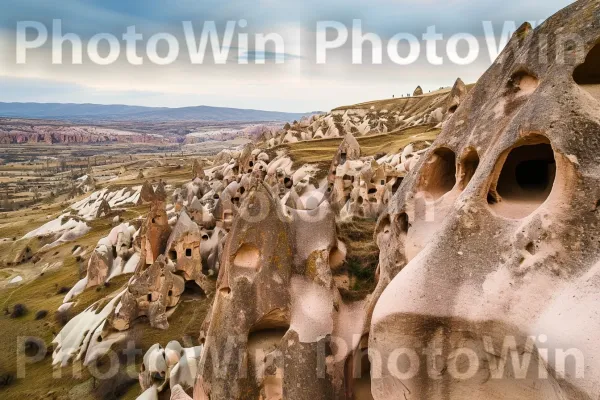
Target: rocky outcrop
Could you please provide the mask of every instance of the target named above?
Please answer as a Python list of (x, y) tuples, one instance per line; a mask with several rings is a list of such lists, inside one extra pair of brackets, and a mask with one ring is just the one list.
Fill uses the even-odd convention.
[[(288, 398), (333, 398), (343, 392), (343, 363), (319, 357), (319, 350), (327, 352), (330, 345), (327, 335), (348, 334), (347, 327), (339, 327), (337, 321), (342, 313), (337, 308), (343, 309), (331, 273), (342, 264), (345, 254), (336, 234), (335, 216), (326, 201), (312, 213), (284, 208), (278, 198), (261, 182), (256, 181), (249, 189), (250, 193), (241, 206), (240, 217), (236, 218), (224, 248), (217, 286), (218, 290), (205, 335), (205, 347), (200, 364), (201, 368), (194, 393), (195, 399), (204, 397), (233, 399), (252, 398), (270, 398), (277, 393), (287, 393)], [(238, 361), (248, 360), (248, 375), (241, 376)], [(319, 378), (318, 362), (323, 362), (325, 377)], [(233, 357), (234, 363), (224, 364), (223, 357)], [(299, 381), (311, 382), (311, 385), (297, 385)]]
[(142, 187), (140, 194), (139, 200), (139, 204), (150, 203), (154, 201), (155, 197), (154, 189), (151, 184), (147, 181), (145, 181)]
[(110, 318), (110, 322), (113, 327), (120, 331), (128, 329), (133, 321), (142, 315), (147, 317), (152, 328), (165, 329), (169, 326), (166, 313), (168, 308), (174, 307), (178, 302), (185, 288), (185, 279), (173, 273), (164, 256), (160, 255), (152, 265), (142, 271), (137, 271), (134, 279), (130, 282), (121, 299), (120, 305)]
[(424, 94), (422, 89), (421, 86), (416, 86), (418, 87), (414, 90), (413, 95), (414, 96), (420, 96)]
[(183, 211), (180, 215), (166, 245), (166, 255), (170, 261), (174, 265), (175, 271), (183, 276), (186, 281), (195, 281), (206, 293), (210, 292), (209, 286), (207, 279), (202, 270), (202, 262), (200, 250), (201, 240), (201, 234), (198, 225)]
[(96, 213), (96, 218), (101, 218), (109, 216), (112, 213), (111, 208), (108, 202), (104, 199), (103, 199)]
[[(600, 321), (597, 310), (600, 285), (599, 207), (600, 189), (599, 160), (600, 103), (572, 78), (577, 67), (592, 60), (563, 53), (560, 37), (577, 37), (590, 55), (599, 44), (598, 1), (578, 1), (544, 22), (535, 32), (527, 23), (516, 32), (503, 52), (458, 107), (429, 151), (423, 155), (389, 205), (389, 211), (380, 218), (376, 236), (380, 251), (380, 285), (375, 293), (382, 293), (374, 308), (368, 342), (369, 354), (378, 354), (379, 375), (371, 377), (371, 392), (375, 400), (464, 398), (533, 399), (590, 399), (596, 397), (600, 378), (597, 337)], [(542, 47), (548, 61), (538, 58)], [(571, 354), (571, 361), (565, 361), (564, 352)]]
[(205, 175), (204, 170), (202, 166), (198, 160), (194, 160), (192, 170), (192, 179), (199, 179), (204, 180), (206, 176)]
[(30, 143), (63, 144), (95, 143), (108, 142), (139, 143), (151, 143), (158, 144), (171, 142), (171, 140), (159, 135), (153, 134), (143, 134), (136, 132), (112, 129), (93, 126), (77, 125), (73, 125), (62, 123), (40, 123), (37, 121), (15, 120), (9, 119), (0, 119), (0, 144), (21, 144)]
[(169, 224), (164, 202), (154, 201), (151, 206), (151, 209), (147, 218), (142, 227), (141, 236), (141, 251), (140, 268), (147, 266), (152, 265), (159, 256), (165, 253), (167, 242), (171, 234), (172, 230)]

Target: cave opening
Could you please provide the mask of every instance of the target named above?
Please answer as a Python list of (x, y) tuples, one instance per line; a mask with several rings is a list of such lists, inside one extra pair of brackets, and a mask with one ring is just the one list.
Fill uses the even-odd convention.
[(573, 75), (574, 81), (581, 87), (597, 99), (600, 100), (600, 41), (598, 41), (594, 47), (590, 51), (587, 55), (584, 63), (575, 68)]
[(456, 154), (451, 150), (447, 148), (438, 148), (432, 155), (430, 159), (425, 165), (422, 172), (420, 187), (421, 192), (429, 193), (435, 201), (453, 189), (456, 183)]
[(460, 167), (460, 189), (463, 190), (467, 187), (470, 181), (474, 175), (479, 165), (480, 160), (476, 150), (470, 149), (462, 159)]
[(544, 143), (522, 145), (514, 148), (510, 151), (503, 164), (496, 186), (490, 188), (487, 199), (489, 204), (497, 213), (508, 218), (519, 219), (529, 215), (543, 203), (551, 193), (556, 174), (556, 164), (552, 148), (545, 138)]

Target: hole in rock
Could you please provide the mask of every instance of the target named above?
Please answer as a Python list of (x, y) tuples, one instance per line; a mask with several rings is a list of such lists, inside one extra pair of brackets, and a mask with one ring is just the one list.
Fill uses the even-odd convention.
[(584, 63), (580, 65), (574, 70), (573, 77), (574, 81), (598, 100), (600, 100), (600, 40), (591, 50), (587, 55)]
[(532, 255), (534, 255), (536, 251), (535, 244), (533, 242), (529, 242), (526, 246), (526, 251)]
[(345, 365), (346, 389), (349, 396), (348, 398), (352, 400), (373, 400), (373, 397), (371, 393), (371, 377), (370, 373), (371, 369), (371, 365), (368, 353), (368, 336), (364, 336), (361, 340), (358, 350), (357, 348), (348, 358)]
[(523, 145), (512, 149), (504, 162), (495, 188), (491, 188), (488, 197), (488, 202), (496, 213), (508, 218), (519, 219), (529, 215), (543, 203), (551, 193), (556, 173), (556, 165), (552, 148), (546, 139), (542, 138), (545, 143)]
[(392, 187), (392, 194), (395, 194), (401, 185), (403, 181), (403, 178), (399, 177), (398, 179), (397, 177)]
[(344, 152), (340, 154), (340, 163), (341, 165), (345, 164), (345, 163), (347, 159), (347, 153)]
[(479, 157), (477, 153), (474, 149), (470, 149), (467, 153), (463, 158), (460, 165), (460, 173), (459, 175), (461, 179), (460, 184), (460, 189), (463, 190), (467, 187), (471, 179), (474, 175), (479, 164)]
[(243, 244), (236, 253), (233, 263), (235, 267), (242, 268), (246, 268), (255, 270), (259, 270), (260, 252), (258, 248), (253, 245), (249, 244)]
[[(275, 370), (276, 367), (283, 364), (282, 353), (278, 350), (282, 340), (289, 328), (279, 328), (251, 331), (248, 336), (247, 349), (247, 359), (249, 362), (249, 371), (254, 381), (262, 383), (261, 388), (265, 395), (265, 399), (281, 399), (283, 395), (283, 382), (281, 377), (277, 374), (265, 376), (264, 371)], [(247, 398), (256, 398), (248, 396)]]
[(177, 261), (177, 252), (174, 250), (170, 250), (168, 254), (169, 259), (173, 261)]
[(513, 74), (510, 79), (507, 85), (508, 87), (508, 94), (513, 93), (517, 93), (521, 96), (533, 93), (539, 84), (539, 80), (534, 76), (528, 72), (524, 70), (520, 70)]
[(376, 188), (372, 188), (368, 190), (368, 194), (371, 194), (369, 195), (377, 193), (377, 189)]
[(264, 315), (262, 318), (251, 327), (250, 332), (251, 335), (258, 332), (265, 331), (273, 331), (273, 330), (286, 332), (289, 328), (289, 317), (286, 312), (282, 309), (277, 308)]
[(228, 287), (224, 287), (219, 289), (219, 292), (225, 295), (229, 295), (231, 293), (231, 289)]
[(398, 217), (398, 224), (400, 232), (407, 233), (410, 227), (409, 218), (407, 214), (405, 213), (401, 213)]
[(380, 233), (389, 234), (390, 232), (390, 225), (391, 225), (389, 216), (385, 216), (378, 224), (376, 228), (376, 235), (379, 235)]
[(451, 114), (455, 113), (458, 107), (458, 105), (455, 105), (451, 106), (448, 110), (449, 113)]
[(454, 152), (447, 148), (438, 148), (432, 155), (429, 161), (423, 166), (420, 184), (420, 191), (430, 194), (434, 200), (440, 199), (443, 195), (452, 190), (456, 183), (456, 156)]
[(243, 187), (240, 187), (239, 191), (241, 192), (239, 193), (243, 195), (245, 192), (245, 187), (241, 186)]
[(208, 234), (203, 234), (202, 236), (202, 240), (204, 241), (209, 240), (209, 238)]
[(193, 249), (190, 248), (186, 249), (186, 257), (192, 257), (192, 250)]
[(253, 167), (254, 166), (254, 162), (252, 161), (250, 161), (249, 164), (250, 167)]
[(186, 281), (185, 284), (184, 288), (184, 292), (187, 297), (205, 297), (205, 293), (201, 287), (194, 281)]

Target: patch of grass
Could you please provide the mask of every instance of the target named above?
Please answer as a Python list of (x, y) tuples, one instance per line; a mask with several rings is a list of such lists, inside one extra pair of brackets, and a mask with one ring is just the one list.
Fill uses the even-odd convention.
[[(405, 147), (411, 143), (415, 144), (417, 149), (425, 147), (425, 141), (433, 142), (441, 130), (433, 128), (433, 125), (422, 125), (392, 132), (385, 134), (361, 137), (356, 137), (361, 149), (361, 156), (375, 156), (380, 153), (393, 154), (400, 152)], [(294, 168), (298, 168), (307, 163), (318, 164), (320, 168), (327, 170), (343, 138), (332, 138), (306, 141), (278, 146), (270, 151), (271, 157), (279, 150), (285, 150), (294, 163)]]
[[(71, 253), (76, 245), (93, 249), (100, 238), (105, 237), (112, 228), (111, 220), (99, 219), (90, 223), (91, 231), (76, 241), (63, 244), (41, 254), (41, 260), (35, 265), (28, 263), (12, 268), (27, 279), (22, 285), (0, 289), (0, 309), (11, 308), (18, 303), (23, 304), (32, 312), (20, 319), (10, 319), (9, 316), (0, 315), (0, 331), (4, 337), (0, 341), (0, 352), (4, 355), (0, 360), (0, 373), (11, 373), (17, 375), (17, 341), (19, 337), (33, 336), (38, 337), (49, 345), (62, 326), (54, 319), (54, 313), (62, 303), (65, 293), (59, 293), (61, 288), (74, 286), (80, 279), (80, 267), (85, 268), (87, 260), (78, 261)], [(38, 363), (27, 366), (25, 378), (18, 378), (9, 386), (0, 390), (0, 398), (9, 400), (16, 399), (20, 400), (25, 397), (41, 398), (54, 391), (56, 398), (69, 398), (68, 392), (79, 386), (86, 387), (90, 374), (84, 370), (80, 377), (73, 377), (71, 368), (65, 368), (62, 372), (63, 378), (54, 379), (50, 352), (46, 358)], [(76, 298), (77, 304), (71, 309), (71, 315), (75, 315), (96, 301), (126, 285), (129, 275), (114, 278), (109, 287), (89, 288)], [(40, 274), (42, 265), (54, 263), (58, 261), (63, 265), (59, 268)], [(35, 314), (41, 310), (49, 310), (49, 317), (35, 321)], [(82, 394), (78, 392), (76, 398), (87, 399), (93, 398), (91, 394)], [(18, 243), (8, 242), (2, 246), (12, 246)], [(36, 385), (31, 385), (31, 379), (35, 379)]]
[(349, 291), (342, 291), (342, 296), (347, 300), (358, 300), (365, 297), (373, 291), (376, 285), (375, 278), (375, 274), (379, 259), (379, 250), (373, 238), (373, 233), (375, 229), (377, 221), (374, 219), (354, 219), (353, 221), (340, 223), (338, 224), (339, 238), (346, 244), (347, 250), (345, 269), (350, 278), (351, 286)]

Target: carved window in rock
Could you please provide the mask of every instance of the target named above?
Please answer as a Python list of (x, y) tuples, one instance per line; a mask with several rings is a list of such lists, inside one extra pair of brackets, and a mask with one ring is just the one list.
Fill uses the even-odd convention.
[(460, 189), (463, 190), (467, 187), (470, 181), (474, 175), (479, 165), (480, 160), (476, 150), (471, 148), (466, 151), (466, 152), (462, 158), (460, 164), (459, 169), (460, 185)]
[(427, 193), (432, 199), (437, 200), (453, 189), (456, 183), (456, 154), (451, 150), (443, 147), (436, 150), (431, 154), (430, 158), (425, 164), (422, 169), (419, 188), (419, 192)]
[(494, 174), (496, 181), (492, 183), (488, 192), (487, 202), (495, 213), (504, 217), (512, 219), (518, 219), (523, 218), (530, 214), (546, 201), (552, 190), (556, 174), (556, 164), (553, 150), (547, 138), (539, 136), (534, 138), (529, 138), (527, 142), (521, 143), (506, 151), (500, 158)]
[(573, 76), (574, 81), (581, 87), (593, 96), (600, 101), (600, 39), (590, 51), (589, 51), (583, 64), (579, 65), (574, 71)]

